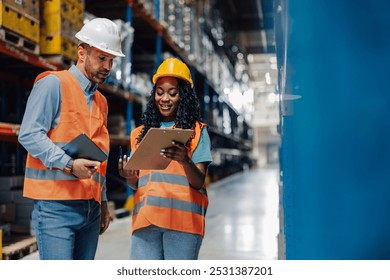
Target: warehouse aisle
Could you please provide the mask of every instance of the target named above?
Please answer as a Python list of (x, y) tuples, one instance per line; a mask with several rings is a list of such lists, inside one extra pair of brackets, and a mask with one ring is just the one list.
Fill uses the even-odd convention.
[[(278, 176), (278, 169), (257, 169), (238, 173), (210, 185), (208, 190), (210, 203), (206, 219), (206, 233), (200, 253), (199, 259), (208, 260), (244, 260), (263, 259), (268, 260), (277, 259), (277, 235), (279, 231), (278, 209), (279, 203)], [(128, 259), (130, 244), (130, 231), (131, 217), (126, 217), (113, 221), (106, 233), (101, 236), (96, 258), (100, 260), (111, 260)], [(25, 256), (24, 260), (38, 259), (38, 252)]]
[(279, 204), (278, 169), (256, 169), (233, 175), (211, 185), (209, 189), (209, 198), (210, 202), (208, 212), (206, 218), (206, 233), (200, 253), (200, 259), (232, 259), (243, 260), (264, 259), (268, 260), (277, 259), (278, 254), (277, 247), (277, 237), (279, 230), (278, 208)]

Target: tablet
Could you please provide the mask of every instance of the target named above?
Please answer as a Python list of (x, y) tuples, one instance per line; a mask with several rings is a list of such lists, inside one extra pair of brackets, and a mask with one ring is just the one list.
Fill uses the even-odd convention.
[(135, 151), (131, 156), (128, 162), (125, 164), (124, 169), (131, 170), (149, 169), (157, 170), (161, 170), (166, 168), (169, 164), (171, 160), (164, 157), (160, 154), (160, 150), (168, 147), (172, 146), (172, 141), (175, 141), (183, 143), (187, 142), (194, 132), (195, 131), (190, 129), (154, 128), (150, 128)]
[(66, 155), (67, 154), (73, 158), (73, 159), (82, 158), (91, 160), (95, 160), (101, 162), (105, 161), (108, 157), (106, 153), (99, 148), (87, 135), (83, 133), (78, 136), (61, 148), (65, 151)]

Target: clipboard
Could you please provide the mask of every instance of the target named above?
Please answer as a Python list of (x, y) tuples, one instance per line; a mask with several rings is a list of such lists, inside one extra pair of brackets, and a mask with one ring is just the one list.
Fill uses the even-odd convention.
[(190, 129), (154, 128), (150, 128), (142, 140), (138, 147), (131, 156), (128, 162), (125, 164), (124, 169), (129, 170), (138, 170), (142, 169), (147, 170), (153, 169), (154, 170), (161, 170), (166, 168), (169, 164), (171, 160), (164, 157), (160, 154), (160, 150), (168, 147), (172, 146), (172, 141), (175, 141), (183, 143), (187, 142), (194, 132), (195, 131)]
[(62, 148), (68, 155), (75, 159), (79, 158), (83, 158), (97, 161), (102, 162), (107, 160), (108, 155), (99, 148), (86, 134), (82, 133), (64, 146)]

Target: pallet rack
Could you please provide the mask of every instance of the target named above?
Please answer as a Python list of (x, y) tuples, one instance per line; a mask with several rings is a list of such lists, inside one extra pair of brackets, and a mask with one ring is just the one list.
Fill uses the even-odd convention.
[[(212, 142), (215, 161), (210, 167), (208, 181), (214, 181), (243, 169), (243, 165), (251, 165), (250, 153), (252, 146), (250, 125), (243, 121), (239, 122), (240, 115), (224, 96), (223, 91), (208, 78), (204, 68), (193, 61), (188, 52), (177, 43), (170, 35), (166, 28), (159, 21), (159, 14), (151, 15), (139, 1), (132, 0), (110, 1), (87, 1), (85, 3), (85, 10), (96, 16), (122, 20), (131, 23), (135, 30), (132, 49), (124, 51), (132, 60), (132, 72), (145, 72), (151, 75), (163, 59), (163, 54), (167, 52), (180, 58), (189, 65), (192, 73), (196, 91), (201, 101), (203, 118), (209, 125), (209, 131)], [(0, 176), (23, 176), (26, 152), (17, 142), (19, 127), (23, 114), (26, 101), (36, 75), (45, 70), (59, 70), (68, 68), (70, 62), (60, 56), (44, 57), (7, 41), (0, 40), (0, 72), (2, 76), (0, 80), (0, 92), (12, 88), (12, 94), (0, 94), (0, 101), (0, 164)], [(107, 98), (109, 105), (109, 113), (118, 113), (122, 115), (126, 124), (126, 134), (110, 134), (111, 150), (108, 165), (107, 182), (109, 199), (115, 201), (118, 207), (122, 207), (132, 195), (124, 180), (118, 175), (116, 162), (118, 157), (118, 146), (127, 147), (129, 142), (129, 135), (132, 128), (139, 124), (141, 114), (145, 105), (148, 92), (140, 93), (136, 92), (131, 88), (124, 88), (110, 84), (103, 84), (99, 88)], [(228, 115), (233, 127), (231, 133), (226, 134), (221, 124), (215, 121), (216, 113), (218, 117), (223, 114)], [(155, 0), (156, 10), (159, 11), (159, 0)], [(26, 250), (20, 249), (18, 254), (30, 252)], [(240, 126), (239, 130), (235, 129)]]

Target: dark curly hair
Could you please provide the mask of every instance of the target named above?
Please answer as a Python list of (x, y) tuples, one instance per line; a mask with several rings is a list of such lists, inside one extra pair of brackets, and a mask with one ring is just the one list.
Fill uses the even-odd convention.
[[(202, 120), (201, 116), (200, 107), (199, 101), (197, 96), (193, 89), (191, 88), (190, 84), (180, 78), (176, 78), (178, 82), (179, 98), (179, 104), (177, 112), (175, 118), (175, 128), (194, 129), (196, 122)], [(161, 115), (158, 109), (155, 104), (156, 85), (154, 85), (147, 103), (146, 109), (142, 115), (141, 122), (144, 126), (144, 128), (140, 134), (137, 139), (137, 144), (141, 141), (149, 129), (153, 127), (159, 128), (162, 120)]]

